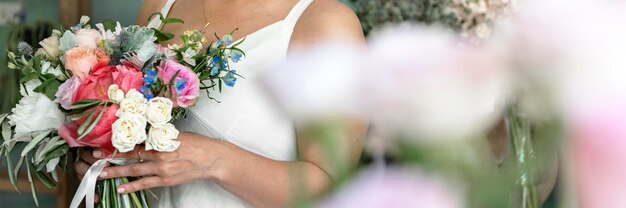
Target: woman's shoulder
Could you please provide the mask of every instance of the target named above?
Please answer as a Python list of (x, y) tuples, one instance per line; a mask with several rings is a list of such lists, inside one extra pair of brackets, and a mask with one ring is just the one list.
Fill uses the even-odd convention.
[(320, 39), (335, 38), (343, 38), (349, 41), (364, 42), (364, 38), (361, 25), (355, 13), (346, 5), (336, 0), (314, 0), (304, 12), (296, 24), (292, 38), (292, 44), (310, 44)]

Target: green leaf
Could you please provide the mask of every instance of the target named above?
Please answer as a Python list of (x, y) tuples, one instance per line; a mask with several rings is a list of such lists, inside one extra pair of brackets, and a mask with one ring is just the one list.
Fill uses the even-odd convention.
[(79, 101), (78, 101), (74, 103), (73, 103), (69, 110), (77, 110), (81, 109), (90, 108), (94, 106), (98, 105), (102, 102), (99, 100), (83, 100)]
[(69, 150), (69, 146), (67, 145), (63, 145), (61, 146), (60, 146), (55, 149), (48, 154), (46, 156), (43, 160), (43, 161), (47, 161), (52, 159), (55, 158), (60, 157), (66, 154), (67, 154), (68, 150)]
[(155, 37), (157, 37), (156, 43), (157, 42), (163, 42), (174, 38), (175, 36), (174, 34), (170, 33), (165, 33), (156, 29), (152, 29), (154, 32)]
[(37, 178), (47, 187), (51, 189), (57, 188), (56, 187), (56, 186), (52, 179), (45, 173), (41, 171), (35, 171)]
[(10, 124), (8, 122), (4, 122), (3, 124), (2, 122), (2, 136), (4, 139), (5, 140), (10, 140), (12, 135), (12, 132)]
[(30, 183), (31, 191), (33, 199), (37, 207), (39, 207), (39, 203), (36, 190), (34, 181), (32, 176), (31, 169), (31, 168), (28, 162), (27, 163), (27, 171), (28, 179)]
[[(85, 132), (86, 128), (94, 121), (92, 120), (98, 109), (99, 108), (94, 108), (90, 113), (89, 115), (83, 122), (79, 127), (77, 131), (78, 134), (81, 135)], [(104, 109), (101, 109), (101, 111), (104, 111)]]
[(8, 114), (0, 114), (0, 123), (2, 123), (7, 116), (8, 118)]
[[(102, 117), (105, 110), (105, 108), (103, 107), (100, 112), (99, 114), (88, 128), (81, 135), (77, 140), (79, 140), (81, 139), (94, 129), (95, 127), (98, 123)], [(104, 106), (105, 106), (109, 103), (105, 102)]]
[(105, 30), (108, 30), (115, 31), (116, 26), (117, 26), (116, 22), (110, 19), (105, 19), (102, 23)]
[(19, 193), (21, 193), (18, 188), (17, 185), (17, 179), (12, 167), (13, 167), (11, 158), (9, 152), (6, 152), (5, 156), (7, 163), (7, 167), (9, 179), (11, 183), (15, 190)]
[(48, 130), (44, 132), (40, 134), (39, 134), (31, 140), (28, 144), (22, 151), (21, 156), (24, 157), (42, 141), (46, 137), (51, 133), (51, 130)]
[(65, 143), (65, 141), (60, 139), (60, 137), (58, 136), (56, 136), (52, 138), (51, 139), (43, 148), (41, 152), (37, 155), (36, 154), (35, 161), (37, 162), (41, 162), (47, 153), (57, 147)]
[(154, 17), (152, 16), (158, 15), (161, 20), (165, 19), (164, 18), (164, 16), (159, 12), (155, 12), (153, 13), (148, 17), (148, 21), (149, 21)]
[(15, 167), (14, 166), (13, 173), (14, 173), (16, 178), (17, 178), (17, 176), (24, 162), (25, 158), (26, 157), (20, 157), (20, 159)]
[(167, 18), (162, 20), (163, 24), (178, 23), (183, 23), (185, 22), (181, 19), (177, 18)]
[(21, 83), (25, 83), (29, 81), (34, 80), (39, 78), (39, 75), (35, 72), (30, 72), (30, 73), (18, 81)]
[(61, 82), (56, 79), (49, 79), (53, 81), (51, 81), (47, 84), (45, 88), (44, 93), (49, 99), (54, 100), (56, 99), (56, 93), (61, 84)]

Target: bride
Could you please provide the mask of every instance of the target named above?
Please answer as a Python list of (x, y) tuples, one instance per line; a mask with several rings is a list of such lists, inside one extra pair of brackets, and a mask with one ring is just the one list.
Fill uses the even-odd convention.
[[(167, 24), (163, 31), (180, 34), (188, 30), (205, 28), (204, 33), (209, 42), (216, 40), (213, 34), (224, 35), (238, 28), (233, 35), (236, 40), (246, 38), (241, 47), (247, 54), (246, 59), (233, 66), (247, 79), (240, 80), (235, 87), (219, 95), (220, 104), (202, 98), (186, 118), (178, 123), (181, 145), (175, 152), (167, 153), (148, 151), (138, 148), (121, 156), (143, 161), (135, 164), (105, 168), (100, 178), (112, 178), (128, 176), (140, 176), (139, 180), (119, 186), (118, 192), (125, 193), (154, 188), (158, 198), (157, 207), (284, 207), (292, 205), (294, 199), (304, 192), (309, 199), (322, 195), (339, 175), (342, 163), (354, 168), (357, 164), (362, 150), (362, 141), (368, 125), (361, 120), (346, 118), (341, 124), (343, 134), (334, 139), (333, 155), (341, 155), (338, 161), (328, 161), (329, 150), (324, 148), (320, 140), (283, 115), (267, 94), (262, 91), (256, 80), (269, 65), (286, 58), (288, 51), (314, 46), (326, 38), (338, 38), (358, 44), (364, 44), (364, 39), (358, 19), (352, 11), (336, 0), (277, 0), (269, 1), (247, 0), (145, 0), (137, 21), (141, 25), (159, 26), (160, 22), (156, 18), (148, 22), (149, 15), (160, 10), (166, 16), (184, 19), (185, 24)], [(99, 151), (81, 151), (81, 160), (75, 166), (79, 175), (85, 173), (91, 163), (104, 155)], [(169, 44), (180, 44), (179, 40), (172, 40)]]

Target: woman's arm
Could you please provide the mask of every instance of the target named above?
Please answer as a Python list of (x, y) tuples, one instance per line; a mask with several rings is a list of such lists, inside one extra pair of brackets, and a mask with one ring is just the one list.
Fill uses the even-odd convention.
[[(196, 180), (213, 180), (225, 189), (241, 198), (255, 207), (287, 207), (299, 193), (314, 198), (321, 195), (346, 171), (355, 168), (359, 160), (368, 123), (358, 119), (346, 119), (341, 121), (333, 120), (333, 126), (338, 133), (329, 140), (321, 139), (315, 128), (305, 125), (297, 126), (298, 161), (276, 161), (248, 151), (230, 143), (189, 133), (180, 133), (181, 146), (174, 153), (147, 152), (138, 147), (135, 151), (121, 155), (130, 158), (143, 159), (144, 163), (105, 168), (103, 178), (112, 178), (126, 176), (147, 176), (137, 181), (119, 186), (126, 193), (154, 187), (178, 185)], [(292, 37), (290, 47), (309, 47), (315, 45), (319, 40), (339, 37), (345, 40), (364, 45), (364, 39), (358, 20), (351, 10), (337, 1), (325, 0), (318, 0), (311, 4), (299, 21)]]

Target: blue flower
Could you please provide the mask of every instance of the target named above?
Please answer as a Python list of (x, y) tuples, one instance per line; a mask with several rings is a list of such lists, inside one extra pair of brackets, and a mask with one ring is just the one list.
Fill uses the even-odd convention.
[(240, 61), (243, 55), (240, 51), (233, 51), (231, 55), (231, 60), (236, 63)]
[(211, 61), (213, 64), (214, 65), (216, 65), (220, 63), (220, 57), (216, 56), (214, 57), (213, 57)]
[(184, 89), (185, 85), (187, 81), (183, 79), (178, 79), (178, 81), (177, 79), (175, 83), (175, 87), (177, 91), (178, 92), (179, 92)]
[(219, 72), (219, 68), (215, 66), (214, 65), (211, 69), (210, 76), (216, 76)]
[(150, 86), (156, 82), (157, 75), (156, 71), (153, 70), (155, 69), (150, 68), (146, 70), (146, 74), (144, 78), (143, 77), (144, 85), (145, 86)]
[(70, 28), (72, 32), (73, 31), (75, 32), (77, 31), (81, 29), (82, 29), (82, 25), (83, 24), (79, 23), (78, 24)]
[(225, 35), (221, 40), (220, 39), (221, 43), (227, 46), (232, 44), (233, 42), (233, 37), (230, 35)]
[(237, 80), (237, 77), (235, 76), (236, 70), (231, 70), (223, 77), (222, 78), (223, 81), (227, 86), (232, 87), (234, 86)]
[(139, 89), (142, 94), (143, 94), (146, 99), (150, 100), (155, 97), (154, 96), (148, 87), (144, 86), (141, 86)]

